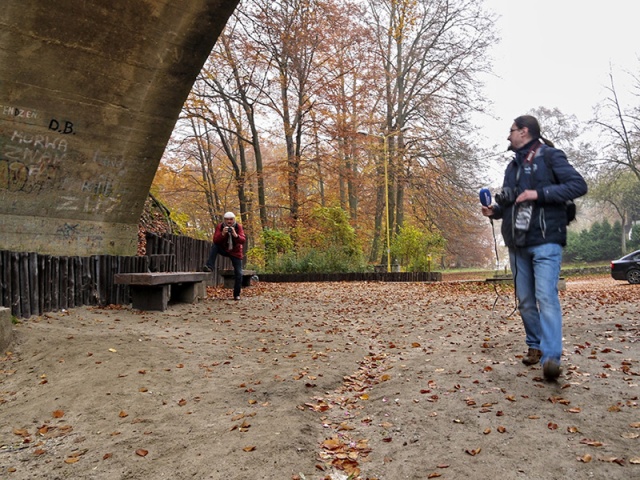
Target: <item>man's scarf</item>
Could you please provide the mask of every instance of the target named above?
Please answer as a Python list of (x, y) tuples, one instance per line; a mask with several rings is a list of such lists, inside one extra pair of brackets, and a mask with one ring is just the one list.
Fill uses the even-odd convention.
[[(228, 232), (228, 245), (227, 250), (229, 251), (233, 250), (233, 236), (231, 232)], [(236, 223), (229, 227), (235, 229)]]

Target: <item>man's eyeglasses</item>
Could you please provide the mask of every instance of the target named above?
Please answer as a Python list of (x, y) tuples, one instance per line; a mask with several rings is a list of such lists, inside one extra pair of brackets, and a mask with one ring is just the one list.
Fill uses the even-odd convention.
[(521, 128), (511, 128), (510, 131), (510, 133), (512, 133), (516, 131), (521, 130)]

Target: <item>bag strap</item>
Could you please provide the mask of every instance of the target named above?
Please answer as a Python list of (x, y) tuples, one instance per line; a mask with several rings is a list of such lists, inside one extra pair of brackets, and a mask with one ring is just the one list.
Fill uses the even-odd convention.
[(551, 171), (552, 180), (554, 184), (558, 184), (559, 182), (554, 170), (551, 166), (550, 161), (550, 156), (551, 152), (550, 151), (551, 147), (547, 146), (544, 148), (543, 155), (545, 166), (547, 169)]

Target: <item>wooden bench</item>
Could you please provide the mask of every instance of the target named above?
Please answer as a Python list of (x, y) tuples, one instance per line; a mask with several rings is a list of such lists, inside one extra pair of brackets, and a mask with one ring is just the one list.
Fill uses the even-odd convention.
[[(224, 288), (233, 289), (235, 281), (235, 273), (233, 269), (224, 269), (220, 270), (220, 274), (223, 278), (224, 284)], [(256, 275), (256, 271), (252, 270), (243, 270), (242, 275), (242, 287), (247, 287), (251, 285), (251, 278)]]
[(170, 300), (177, 303), (193, 303), (206, 297), (206, 286), (205, 281), (212, 278), (212, 273), (194, 272), (152, 272), (148, 273), (122, 273), (114, 275), (114, 284), (129, 285), (133, 308), (141, 310), (157, 310), (162, 311), (166, 310)]

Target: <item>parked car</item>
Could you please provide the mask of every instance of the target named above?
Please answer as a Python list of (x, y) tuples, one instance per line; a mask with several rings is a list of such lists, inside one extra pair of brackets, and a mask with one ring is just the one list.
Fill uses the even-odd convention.
[(626, 280), (631, 284), (640, 284), (640, 249), (619, 259), (611, 262), (611, 276), (617, 280)]

